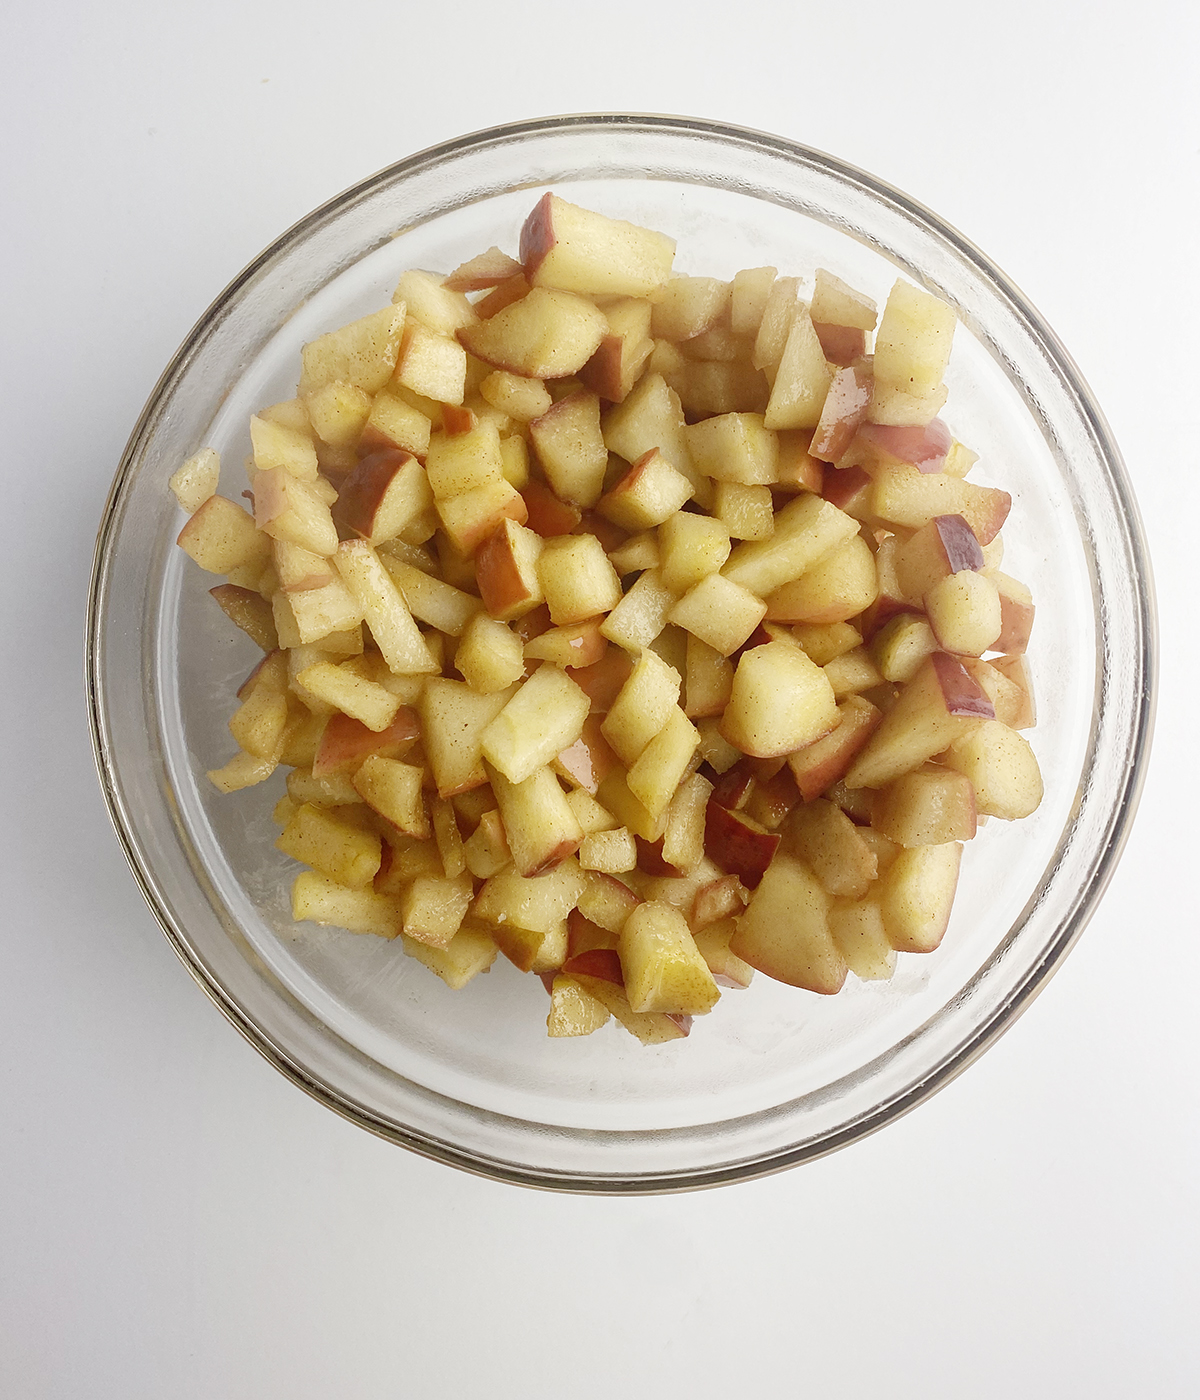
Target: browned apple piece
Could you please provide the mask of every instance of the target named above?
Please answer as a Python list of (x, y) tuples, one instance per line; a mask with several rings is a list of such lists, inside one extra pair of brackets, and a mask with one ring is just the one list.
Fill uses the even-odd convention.
[(869, 370), (857, 364), (841, 369), (834, 375), (809, 447), (810, 456), (834, 464), (844, 455), (865, 420), (871, 397), (874, 382)]
[(501, 621), (510, 621), (523, 617), (542, 603), (543, 595), (536, 565), (542, 548), (541, 537), (537, 532), (512, 520), (504, 520), (494, 533), (478, 547), (475, 557), (475, 572), (480, 596), (489, 615)]
[(860, 328), (813, 320), (813, 327), (827, 362), (842, 367), (851, 366), (866, 353), (866, 332)]
[(1035, 615), (1035, 608), (1030, 591), (1024, 584), (997, 570), (992, 577), (999, 593), (1001, 610), (1001, 632), (994, 644), (994, 649), (1010, 655), (1021, 655), (1027, 650)]
[(610, 646), (601, 659), (592, 665), (574, 670), (572, 678), (589, 697), (593, 714), (606, 715), (629, 678), (633, 668), (633, 663), (626, 652), (619, 647)]
[(433, 496), (420, 463), (409, 452), (388, 448), (365, 456), (343, 482), (332, 510), (334, 521), (342, 530), (377, 544), (398, 535), (404, 527), (433, 504)]
[(389, 726), (381, 732), (373, 731), (351, 716), (338, 712), (331, 715), (326, 723), (312, 766), (314, 777), (333, 774), (351, 774), (369, 755), (376, 754), (394, 759), (408, 751), (420, 736), (420, 722), (415, 711), (407, 706), (402, 706)]
[(969, 779), (963, 774), (944, 768), (932, 767), (903, 775), (881, 789), (873, 806), (872, 827), (902, 846), (938, 845), (974, 838), (977, 823), (975, 792)]
[(710, 800), (732, 812), (744, 807), (749, 798), (754, 779), (753, 770), (749, 759), (741, 759), (715, 779)]
[(904, 952), (929, 953), (939, 946), (949, 924), (960, 869), (962, 846), (957, 842), (941, 845), (923, 845), (903, 849), (879, 879), (877, 887), (886, 932), (893, 949)]
[(254, 590), (227, 582), (210, 590), (210, 594), (230, 619), (266, 652), (273, 651), (279, 644), (271, 605), (263, 596)]
[(851, 464), (878, 466), (901, 464), (911, 466), (924, 473), (941, 473), (954, 438), (947, 427), (938, 417), (923, 426), (901, 426), (865, 423), (859, 429), (850, 450)]
[(526, 522), (529, 529), (543, 538), (553, 538), (573, 533), (580, 524), (581, 514), (579, 508), (560, 499), (548, 485), (532, 478), (522, 491), (528, 513)]
[(780, 842), (780, 834), (765, 830), (739, 812), (731, 811), (710, 799), (705, 816), (705, 851), (709, 858), (723, 870), (738, 877), (747, 888), (756, 889), (772, 861)]

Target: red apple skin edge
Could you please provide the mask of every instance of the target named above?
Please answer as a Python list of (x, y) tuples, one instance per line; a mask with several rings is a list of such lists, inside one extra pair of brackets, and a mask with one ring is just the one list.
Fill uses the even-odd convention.
[(519, 258), (524, 268), (526, 277), (532, 277), (557, 240), (553, 229), (551, 196), (548, 192), (537, 203), (522, 226), (519, 243)]
[(730, 811), (710, 799), (706, 809), (705, 822), (705, 852), (717, 865), (728, 873), (737, 875), (748, 888), (757, 888), (781, 841), (780, 834), (759, 831), (749, 825), (739, 814)]
[(984, 567), (984, 558), (980, 544), (967, 521), (960, 515), (948, 515), (935, 518), (934, 524), (940, 539), (951, 574), (966, 570), (977, 571)]
[(944, 698), (947, 713), (951, 715), (995, 719), (993, 704), (976, 680), (967, 671), (959, 659), (945, 652), (934, 652), (930, 659)]

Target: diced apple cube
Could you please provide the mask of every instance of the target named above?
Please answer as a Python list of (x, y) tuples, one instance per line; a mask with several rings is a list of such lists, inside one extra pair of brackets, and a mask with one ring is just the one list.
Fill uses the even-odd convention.
[(941, 648), (953, 654), (978, 657), (995, 645), (1002, 631), (1001, 601), (995, 583), (986, 575), (967, 569), (947, 576), (934, 585), (925, 596), (926, 611), (931, 628)]
[(551, 1008), (547, 1018), (547, 1033), (552, 1038), (576, 1037), (591, 1034), (608, 1022), (610, 1014), (605, 1005), (571, 977), (555, 975), (551, 989)]
[(641, 655), (612, 705), (601, 727), (603, 736), (626, 765), (634, 763), (650, 742), (666, 724), (677, 707), (681, 683), (679, 674), (648, 648)]
[(537, 566), (543, 543), (539, 534), (507, 518), (476, 552), (476, 571), (480, 595), (489, 614), (498, 620), (509, 621), (522, 617), (541, 604), (544, 598)]
[(218, 454), (212, 448), (203, 448), (183, 463), (171, 477), (168, 484), (180, 506), (190, 514), (194, 514), (216, 491), (219, 479), (220, 461)]
[(901, 386), (910, 393), (929, 393), (941, 384), (949, 358), (956, 322), (954, 310), (938, 298), (899, 279), (888, 296), (876, 337), (873, 367), (877, 380)]
[(269, 558), (270, 544), (256, 529), (254, 519), (240, 506), (225, 497), (211, 495), (197, 509), (179, 533), (177, 544), (202, 568), (213, 573), (228, 574), (236, 568), (250, 564), (260, 567), (265, 565)]
[(426, 752), (440, 797), (447, 797), (483, 785), (488, 781), (482, 757), (482, 734), (516, 691), (512, 689), (485, 694), (476, 693), (467, 683), (434, 676), (424, 685), (417, 703)]
[(641, 456), (600, 500), (598, 506), (600, 513), (624, 529), (635, 531), (649, 529), (677, 515), (693, 493), (692, 483), (671, 465), (656, 447)]
[(981, 814), (1016, 821), (1033, 813), (1040, 804), (1043, 794), (1043, 783), (1037, 760), (1027, 740), (1019, 733), (996, 720), (986, 721), (953, 742), (943, 760), (947, 766), (966, 776), (973, 786), (977, 808)]
[(380, 838), (376, 833), (344, 819), (330, 810), (305, 802), (297, 811), (275, 843), (283, 853), (311, 867), (336, 883), (360, 890), (370, 884), (380, 865), (381, 853)]
[(522, 227), (519, 252), (526, 275), (534, 287), (551, 287), (593, 295), (648, 296), (662, 288), (669, 278), (675, 247), (674, 240), (658, 232), (589, 211), (549, 193), (541, 199)]
[(721, 733), (743, 752), (755, 757), (785, 756), (824, 736), (838, 723), (836, 699), (825, 673), (792, 641), (778, 640), (744, 651), (735, 670), (731, 697), (721, 722)]
[(783, 584), (798, 577), (839, 545), (858, 534), (859, 523), (816, 495), (805, 494), (787, 504), (775, 517), (774, 532), (769, 539), (744, 543), (735, 548), (722, 571), (723, 576), (764, 599)]
[(766, 604), (745, 588), (719, 573), (708, 573), (674, 605), (668, 615), (671, 622), (681, 627), (723, 655), (728, 657), (748, 640), (766, 614)]
[(660, 570), (648, 567), (638, 578), (604, 620), (600, 630), (604, 637), (629, 651), (634, 652), (650, 646), (661, 633), (666, 624), (668, 616), (676, 601), (676, 595), (663, 583)]
[(488, 319), (458, 332), (458, 339), (470, 354), (490, 365), (529, 378), (552, 379), (570, 376), (582, 369), (598, 347), (608, 327), (604, 317), (593, 303), (568, 291), (539, 286)]
[(537, 568), (542, 591), (553, 623), (558, 626), (580, 622), (615, 608), (622, 598), (620, 580), (598, 540), (593, 534), (558, 536), (545, 542), (540, 553)]
[(481, 742), (483, 756), (513, 783), (520, 783), (579, 738), (590, 707), (587, 695), (558, 667), (543, 665), (523, 684), (482, 733)]
[(360, 606), (364, 618), (389, 668), (397, 674), (434, 674), (440, 669), (398, 589), (374, 549), (364, 540), (347, 540), (338, 546), (334, 559), (339, 574)]
[(948, 926), (960, 869), (962, 846), (958, 842), (943, 845), (923, 845), (902, 849), (878, 881), (877, 890), (885, 927), (892, 947), (898, 951), (930, 953), (939, 946)]
[(583, 835), (552, 770), (545, 766), (518, 783), (512, 783), (497, 770), (491, 770), (490, 775), (515, 867), (521, 875), (531, 876), (543, 873), (577, 850)]
[(638, 1012), (661, 1012), (685, 1015), (705, 1014), (716, 1004), (720, 994), (707, 965), (697, 950), (685, 917), (668, 903), (647, 902), (636, 906), (621, 930), (619, 949), (627, 996), (631, 1007)]
[(776, 372), (765, 414), (765, 426), (770, 429), (816, 428), (833, 379), (807, 307), (797, 306), (794, 311), (781, 359)]
[(894, 971), (896, 955), (888, 939), (881, 906), (877, 898), (868, 897), (855, 900), (835, 900), (830, 910), (829, 921), (834, 942), (852, 972), (861, 980), (888, 980)]
[(320, 337), (306, 345), (303, 350), (299, 394), (302, 399), (333, 380), (348, 382), (372, 394), (383, 388), (393, 374), (400, 349), (405, 323), (405, 307), (401, 304), (389, 306)]
[(577, 392), (560, 399), (530, 423), (529, 432), (531, 441), (550, 486), (561, 499), (585, 507), (595, 506), (601, 495), (609, 455), (601, 432), (599, 396), (591, 392)]
[(496, 944), (483, 930), (463, 926), (445, 948), (436, 948), (402, 935), (404, 951), (437, 975), (452, 989), (459, 990), (474, 977), (491, 966), (498, 952)]
[(813, 874), (801, 861), (782, 853), (777, 856), (761, 880), (744, 914), (737, 919), (737, 929), (730, 941), (730, 950), (753, 968), (774, 979), (821, 994), (834, 994), (842, 988), (847, 970), (845, 959), (835, 944), (829, 922), (830, 899)]

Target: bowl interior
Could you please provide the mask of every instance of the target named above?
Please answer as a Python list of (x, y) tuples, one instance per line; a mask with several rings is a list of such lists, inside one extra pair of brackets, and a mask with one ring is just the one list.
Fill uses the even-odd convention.
[[(599, 1188), (683, 1186), (766, 1169), (827, 1148), (885, 1120), (973, 1055), (1038, 985), (1074, 935), (1104, 880), (1131, 806), (1144, 716), (1131, 689), (1147, 674), (1144, 579), (1117, 459), (1067, 361), (976, 253), (922, 212), (816, 157), (658, 129), (559, 128), (462, 150), (371, 181), (285, 237), (211, 312), (160, 387), (134, 440), (110, 507), (97, 590), (97, 709), (113, 808), (153, 904), (190, 966), (241, 1026), (280, 1065), (345, 1113), (420, 1150), (511, 1179)], [(227, 726), (235, 688), (260, 655), (205, 596), (212, 583), (172, 546), (179, 524), (165, 481), (180, 459), (203, 444), (221, 452), (223, 493), (240, 492), (251, 413), (294, 392), (301, 346), (316, 335), (386, 303), (406, 267), (445, 271), (492, 243), (515, 253), (520, 223), (545, 187), (576, 202), (668, 232), (678, 240), (677, 270), (723, 276), (765, 263), (807, 279), (821, 265), (883, 301), (899, 270), (914, 276), (960, 308), (945, 421), (981, 458), (971, 477), (1013, 493), (1003, 568), (1031, 586), (1040, 610), (1029, 655), (1040, 717), (1030, 736), (1047, 782), (1044, 804), (1027, 822), (989, 822), (967, 849), (952, 925), (938, 953), (902, 956), (890, 983), (849, 983), (837, 998), (823, 998), (757, 977), (747, 992), (728, 992), (685, 1041), (646, 1049), (614, 1025), (584, 1040), (548, 1040), (544, 988), (505, 962), (453, 993), (392, 943), (290, 920), (291, 863), (275, 850), (271, 812), (283, 779), (224, 798), (203, 777), (233, 752)], [(121, 650), (143, 676), (143, 705), (115, 703)], [(1125, 630), (1123, 659), (1113, 657), (1114, 614)]]

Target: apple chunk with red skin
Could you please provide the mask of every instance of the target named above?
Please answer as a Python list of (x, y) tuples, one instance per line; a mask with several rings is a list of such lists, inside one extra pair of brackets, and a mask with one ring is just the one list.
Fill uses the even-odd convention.
[(710, 798), (705, 814), (705, 853), (715, 864), (728, 873), (737, 876), (747, 888), (756, 889), (770, 865), (782, 838), (778, 832), (768, 832), (750, 819)]
[(875, 465), (905, 464), (913, 466), (924, 473), (941, 472), (953, 441), (950, 431), (940, 419), (935, 418), (925, 426), (900, 426), (864, 423), (859, 429), (850, 448), (850, 460), (846, 464)]
[(753, 968), (778, 981), (826, 995), (840, 991), (847, 973), (847, 963), (833, 940), (829, 921), (830, 899), (808, 867), (793, 857), (781, 852), (764, 876), (744, 914), (737, 919), (737, 929), (729, 943), (732, 952)]
[(837, 462), (845, 453), (865, 420), (872, 396), (873, 380), (869, 370), (859, 365), (840, 369), (834, 376), (808, 450), (812, 457), (831, 463)]
[(914, 771), (935, 755), (942, 752), (981, 721), (995, 718), (994, 707), (984, 691), (956, 657), (937, 651), (924, 662), (893, 703), (848, 772), (845, 781), (850, 788), (881, 788), (906, 772)]
[(411, 453), (394, 448), (380, 450), (361, 459), (342, 484), (332, 510), (334, 521), (343, 531), (359, 536), (374, 545), (397, 536), (404, 527), (433, 505), (433, 496), (421, 465)]
[(669, 278), (675, 250), (674, 240), (660, 233), (584, 209), (548, 192), (525, 220), (520, 237), (520, 257), (527, 277), (534, 288), (547, 287), (591, 295), (648, 296), (665, 286)]
[(344, 713), (336, 712), (330, 716), (323, 731), (312, 767), (313, 777), (352, 772), (368, 757), (374, 754), (396, 759), (420, 737), (420, 722), (415, 711), (409, 707), (402, 706), (389, 726), (381, 732), (372, 731), (359, 721)]

